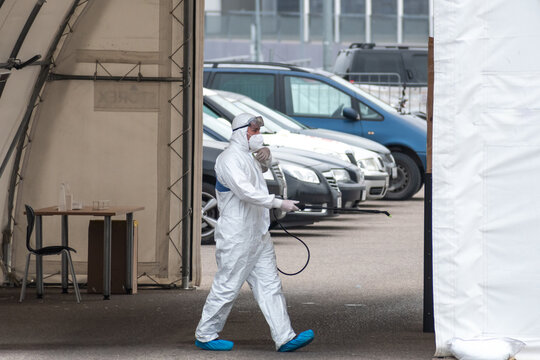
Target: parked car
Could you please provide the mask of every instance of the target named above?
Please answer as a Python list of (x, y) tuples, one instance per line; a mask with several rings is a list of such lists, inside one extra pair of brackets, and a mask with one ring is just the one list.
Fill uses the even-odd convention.
[[(213, 244), (215, 227), (219, 216), (215, 191), (216, 177), (214, 168), (217, 157), (225, 148), (229, 144), (213, 140), (208, 135), (204, 135), (203, 142), (203, 173), (202, 196), (202, 221), (201, 244)], [(279, 198), (287, 199), (287, 186), (285, 178), (279, 166), (279, 162), (274, 159), (271, 168), (263, 174), (265, 180), (270, 194), (274, 194)], [(284, 219), (286, 213), (279, 209), (272, 209), (270, 215), (272, 221)]]
[[(325, 141), (322, 139), (328, 139), (347, 144), (355, 148), (365, 149), (378, 154), (377, 161), (382, 163), (382, 168), (386, 170), (390, 178), (397, 178), (397, 167), (389, 149), (378, 143), (358, 136), (335, 131), (331, 130), (310, 128), (283, 114), (267, 107), (244, 95), (234, 93), (225, 91), (215, 91), (221, 96), (247, 111), (255, 112), (264, 117), (266, 124), (275, 131), (295, 133), (309, 136), (311, 140), (318, 142)], [(354, 154), (357, 161), (357, 165), (364, 169), (364, 173), (368, 190), (368, 198), (373, 199), (378, 199), (383, 197), (386, 192), (377, 190), (381, 185), (378, 180), (386, 180), (384, 175), (380, 174), (381, 168), (378, 163), (372, 166), (374, 157), (371, 153), (358, 151)], [(372, 180), (378, 183), (371, 184)], [(384, 188), (388, 188), (388, 183)]]
[(348, 49), (344, 49), (339, 52), (334, 67), (333, 72), (370, 93), (390, 104), (402, 113), (412, 113), (420, 111), (425, 111), (427, 102), (427, 59), (428, 53), (427, 48), (416, 48), (405, 46), (377, 46), (373, 43), (352, 43)]
[(411, 197), (422, 188), (424, 172), (426, 167), (426, 149), (427, 129), (426, 122), (416, 117), (402, 114), (383, 101), (363, 91), (337, 75), (322, 71), (275, 63), (206, 63), (205, 68), (205, 87), (241, 93), (265, 105), (288, 115), (310, 127), (331, 129), (365, 137), (378, 142), (390, 149), (398, 168), (398, 176), (392, 180), (391, 190), (387, 194), (387, 198), (403, 200)]
[(378, 46), (374, 43), (352, 43), (348, 49), (339, 50), (334, 67), (333, 72), (355, 82), (379, 84), (382, 85), (404, 85), (411, 86), (427, 84), (428, 51), (426, 47), (422, 48), (418, 47), (415, 48), (401, 45), (397, 46)]

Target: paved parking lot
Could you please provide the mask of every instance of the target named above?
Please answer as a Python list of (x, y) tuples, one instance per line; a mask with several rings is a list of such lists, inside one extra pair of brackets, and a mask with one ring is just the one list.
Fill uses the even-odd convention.
[[(423, 193), (408, 202), (368, 202), (365, 206), (369, 208), (386, 209), (392, 213), (391, 219), (381, 215), (347, 215), (292, 231), (308, 243), (311, 250), (311, 263), (301, 275), (282, 278), (293, 326), (298, 332), (311, 327), (316, 333), (315, 342), (294, 354), (275, 353), (266, 323), (246, 285), (242, 291), (221, 336), (237, 343), (231, 353), (211, 353), (198, 350), (193, 346), (193, 334), (215, 271), (213, 246), (204, 246), (202, 251), (204, 275), (201, 287), (193, 291), (171, 290), (143, 290), (135, 296), (113, 296), (110, 301), (102, 301), (100, 296), (83, 294), (83, 304), (75, 305), (74, 296), (58, 294), (58, 289), (47, 289), (44, 300), (37, 300), (33, 295), (35, 290), (31, 288), (23, 305), (16, 302), (19, 289), (0, 288), (0, 313), (3, 318), (0, 327), (0, 358), (13, 359), (38, 358), (137, 359), (267, 359), (291, 357), (298, 359), (430, 359), (434, 352), (434, 335), (422, 333), (423, 244)], [(293, 272), (303, 264), (306, 256), (303, 246), (280, 231), (272, 231), (279, 265), (284, 271)]]

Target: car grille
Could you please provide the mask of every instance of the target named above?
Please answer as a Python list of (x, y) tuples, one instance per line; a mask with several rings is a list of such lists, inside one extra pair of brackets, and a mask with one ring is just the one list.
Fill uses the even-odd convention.
[(337, 182), (332, 172), (330, 171), (326, 171), (328, 172), (324, 172), (323, 174), (325, 177), (330, 186), (338, 192), (340, 192)]
[(276, 179), (283, 187), (283, 198), (287, 200), (287, 184), (283, 173), (279, 165), (280, 164), (273, 164), (272, 167), (272, 171)]
[(383, 187), (372, 187), (370, 190), (370, 195), (378, 195), (382, 194), (382, 193), (384, 189)]

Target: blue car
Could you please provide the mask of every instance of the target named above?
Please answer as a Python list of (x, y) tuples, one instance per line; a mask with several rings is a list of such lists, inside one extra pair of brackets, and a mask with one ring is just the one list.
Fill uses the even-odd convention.
[(243, 94), (269, 107), (277, 110), (311, 127), (335, 130), (364, 137), (382, 144), (391, 150), (397, 166), (397, 176), (392, 179), (391, 190), (387, 193), (386, 199), (407, 200), (420, 190), (423, 184), (426, 165), (426, 152), (427, 126), (425, 121), (412, 115), (402, 115), (389, 105), (336, 75), (328, 72), (298, 67), (291, 65), (275, 63), (205, 63), (204, 86), (210, 88), (229, 91)]

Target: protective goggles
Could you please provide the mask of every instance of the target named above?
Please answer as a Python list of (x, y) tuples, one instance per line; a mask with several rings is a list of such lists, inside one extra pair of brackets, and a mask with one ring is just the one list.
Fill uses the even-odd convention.
[(264, 126), (264, 121), (262, 117), (260, 116), (255, 116), (251, 118), (250, 118), (247, 124), (243, 125), (232, 130), (234, 131), (247, 127), (252, 126), (258, 128)]

